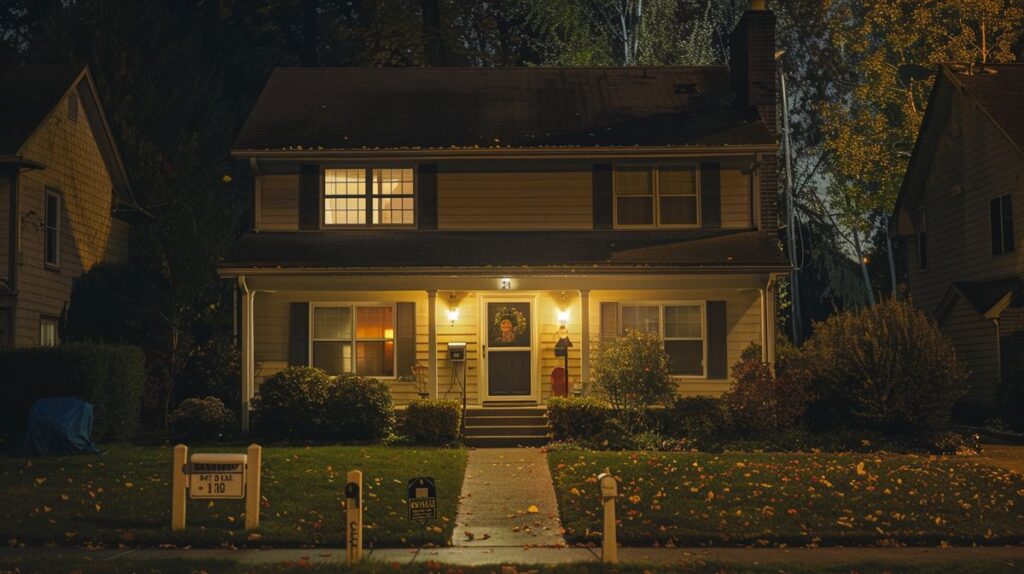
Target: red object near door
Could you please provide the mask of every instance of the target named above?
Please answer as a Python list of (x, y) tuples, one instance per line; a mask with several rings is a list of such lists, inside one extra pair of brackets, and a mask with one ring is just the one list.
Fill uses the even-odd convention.
[(563, 397), (568, 396), (568, 385), (566, 379), (566, 370), (562, 367), (557, 367), (552, 370), (551, 374), (552, 396)]

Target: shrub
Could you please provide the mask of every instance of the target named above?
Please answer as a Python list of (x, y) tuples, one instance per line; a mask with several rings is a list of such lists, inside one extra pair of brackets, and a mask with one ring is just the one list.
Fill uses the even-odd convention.
[(4, 381), (0, 388), (0, 411), (2, 415), (2, 434), (9, 444), (18, 443), (26, 428), (28, 413), (33, 403), (40, 398), (65, 396), (78, 398), (91, 403), (94, 409), (93, 439), (98, 442), (124, 440), (133, 436), (139, 428), (142, 395), (145, 382), (145, 368), (142, 352), (138, 348), (124, 345), (89, 343), (72, 343), (50, 348), (14, 349), (0, 352), (0, 368)]
[(345, 374), (336, 378), (334, 384), (329, 387), (324, 411), (321, 418), (324, 423), (324, 435), (330, 438), (342, 441), (376, 441), (384, 439), (395, 431), (395, 415), (389, 387), (376, 378)]
[[(333, 378), (322, 370), (310, 367), (289, 367), (270, 377), (260, 386), (254, 400), (254, 430), (259, 434), (272, 437), (302, 439), (323, 438), (324, 419), (327, 402), (334, 384)], [(348, 413), (342, 412), (335, 415), (344, 416)]]
[(650, 406), (667, 403), (674, 396), (675, 386), (668, 373), (668, 359), (658, 334), (635, 331), (627, 331), (626, 335), (604, 345), (599, 349), (592, 366), (592, 379), (597, 388), (606, 395), (617, 418), (632, 432), (641, 432), (647, 425), (647, 411)]
[(587, 439), (579, 441), (582, 445), (599, 450), (630, 450), (634, 448), (635, 444), (633, 438), (636, 434), (644, 434), (630, 432), (622, 422), (613, 417), (609, 417), (600, 431), (591, 437)]
[(1015, 431), (1024, 433), (1024, 360), (1018, 359), (1009, 362), (1005, 369), (1000, 388), (1000, 415), (1006, 424)]
[(820, 398), (833, 415), (857, 425), (893, 432), (927, 433), (942, 430), (948, 426), (953, 405), (966, 394), (967, 373), (959, 359), (950, 340), (940, 332), (937, 324), (907, 302), (889, 299), (881, 304), (855, 311), (839, 313), (816, 325), (816, 331), (805, 347)]
[(405, 410), (403, 425), (403, 433), (418, 444), (437, 445), (445, 445), (453, 443), (459, 438), (461, 418), (461, 404), (455, 400), (440, 400), (418, 399), (409, 403)]
[(791, 430), (805, 413), (812, 399), (811, 388), (811, 376), (801, 352), (790, 344), (779, 344), (776, 355), (776, 373), (772, 373), (771, 366), (761, 360), (762, 348), (757, 344), (751, 344), (742, 353), (732, 371), (732, 386), (722, 397), (722, 404), (730, 426), (742, 435), (755, 436)]
[(220, 438), (233, 433), (236, 423), (234, 413), (227, 409), (221, 399), (211, 396), (203, 398), (192, 398), (186, 399), (179, 404), (169, 417), (170, 425), (175, 432), (190, 440), (207, 440)]
[(582, 440), (591, 439), (603, 430), (611, 414), (610, 408), (607, 403), (592, 397), (553, 397), (548, 400), (547, 407), (547, 423), (554, 440)]
[(672, 437), (689, 439), (695, 445), (703, 449), (712, 447), (722, 441), (729, 432), (724, 409), (720, 399), (705, 396), (677, 398), (666, 411), (673, 424), (664, 428), (664, 432)]

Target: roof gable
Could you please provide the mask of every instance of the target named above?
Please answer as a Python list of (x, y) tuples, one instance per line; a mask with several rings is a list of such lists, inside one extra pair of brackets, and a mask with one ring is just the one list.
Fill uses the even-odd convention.
[(720, 67), (623, 68), (276, 68), (233, 145), (237, 153), (247, 150), (331, 150), (649, 146), (679, 146), (774, 145), (775, 140), (763, 122), (734, 110), (727, 68)]

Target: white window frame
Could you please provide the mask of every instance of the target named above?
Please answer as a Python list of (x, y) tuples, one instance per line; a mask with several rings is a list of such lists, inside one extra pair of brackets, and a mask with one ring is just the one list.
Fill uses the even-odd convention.
[(623, 311), (625, 307), (658, 307), (658, 336), (663, 342), (667, 340), (697, 340), (690, 338), (677, 338), (665, 339), (665, 307), (699, 307), (701, 318), (702, 364), (702, 373), (698, 375), (678, 374), (670, 373), (671, 378), (686, 379), (706, 379), (708, 366), (708, 341), (706, 311), (706, 300), (660, 300), (654, 301), (639, 300), (635, 301), (618, 301), (618, 322), (620, 335), (626, 331), (623, 320)]
[[(46, 348), (55, 347), (60, 344), (59, 327), (59, 319), (55, 317), (44, 315), (40, 315), (39, 320), (39, 346)], [(44, 336), (44, 327), (52, 325), (52, 331), (53, 339), (49, 343)]]
[[(43, 254), (44, 266), (49, 269), (59, 269), (61, 262), (61, 237), (62, 233), (61, 224), (63, 208), (63, 203), (61, 194), (57, 191), (51, 188), (45, 188), (43, 216)], [(54, 252), (55, 258), (53, 262), (48, 259), (48, 240), (51, 229), (49, 225), (49, 201), (51, 197), (55, 199), (56, 203), (56, 224), (53, 229), (54, 233)]]
[[(313, 366), (313, 353), (314, 343), (318, 341), (341, 342), (347, 341), (343, 339), (314, 339), (315, 329), (315, 309), (320, 308), (350, 308), (352, 313), (352, 338), (348, 340), (351, 344), (352, 354), (352, 370), (350, 374), (372, 377), (382, 380), (391, 381), (397, 380), (398, 376), (397, 329), (397, 303), (379, 302), (311, 302), (309, 306), (308, 337), (309, 342), (308, 349), (307, 366)], [(357, 338), (358, 325), (357, 308), (390, 308), (392, 312), (392, 351), (392, 375), (384, 375), (358, 372), (357, 367), (358, 363), (357, 348), (357, 342), (387, 342), (388, 338), (376, 339)]]
[[(644, 164), (621, 164), (613, 165), (612, 172), (612, 200), (613, 212), (612, 216), (614, 229), (635, 230), (647, 230), (656, 228), (667, 229), (687, 229), (700, 228), (702, 224), (701, 203), (701, 176), (698, 164), (682, 162), (680, 163), (663, 163), (650, 165)], [(660, 191), (660, 172), (661, 168), (690, 168), (694, 171), (696, 222), (692, 224), (661, 224)], [(651, 177), (652, 201), (652, 213), (653, 221), (649, 224), (618, 224), (618, 217), (618, 173), (623, 170), (634, 170), (638, 168), (648, 169)], [(666, 194), (666, 197), (689, 197), (688, 195), (674, 194)], [(646, 196), (631, 196), (635, 197), (648, 197)]]
[[(321, 165), (319, 182), (320, 190), (320, 219), (319, 224), (322, 229), (367, 228), (409, 229), (414, 228), (418, 225), (419, 219), (417, 196), (419, 183), (417, 166), (408, 164), (394, 165), (389, 164), (367, 166), (369, 165)], [(326, 223), (326, 202), (328, 198), (326, 187), (326, 175), (328, 170), (360, 170), (364, 171), (363, 193), (358, 196), (366, 202), (365, 223)], [(378, 214), (374, 204), (376, 199), (386, 197), (375, 193), (373, 176), (375, 171), (387, 169), (406, 169), (411, 170), (412, 176), (413, 194), (388, 196), (398, 198), (409, 198), (413, 199), (413, 223), (374, 223), (374, 219)], [(357, 197), (350, 195), (340, 196), (333, 195), (329, 197)]]

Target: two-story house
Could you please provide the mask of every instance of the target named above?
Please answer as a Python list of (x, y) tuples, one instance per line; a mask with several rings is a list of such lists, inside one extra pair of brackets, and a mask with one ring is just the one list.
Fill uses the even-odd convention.
[(51, 346), (59, 343), (61, 320), (65, 313), (74, 281), (85, 271), (100, 262), (126, 260), (130, 253), (130, 220), (139, 213), (126, 174), (90, 74), (86, 65), (0, 66), (0, 347)]
[(1024, 361), (1024, 184), (1024, 65), (988, 65), (978, 66), (939, 65), (935, 83), (896, 206), (895, 227), (907, 246), (909, 287), (913, 303), (934, 316), (943, 331), (949, 335), (971, 372), (971, 387), (966, 403), (983, 412), (994, 406), (1002, 374), (1011, 361)]
[[(289, 365), (313, 365), (333, 373), (352, 372), (387, 379), (399, 406), (417, 396), (417, 384), (406, 380), (417, 362), (426, 369), (428, 396), (458, 398), (464, 381), (470, 407), (542, 404), (553, 393), (552, 372), (564, 365), (555, 345), (568, 335), (570, 387), (587, 388), (595, 347), (628, 329), (652, 331), (662, 337), (681, 394), (718, 394), (728, 388), (730, 366), (751, 342), (762, 343), (768, 361), (774, 354), (774, 279), (789, 269), (777, 239), (776, 84), (773, 14), (755, 1), (732, 35), (731, 67), (527, 68), (279, 68), (274, 71), (236, 141), (233, 154), (248, 162), (254, 175), (252, 227), (221, 263), (220, 274), (237, 282), (241, 293), (243, 418), (261, 381)], [(448, 350), (451, 343), (465, 343), (465, 362), (451, 359)]]

